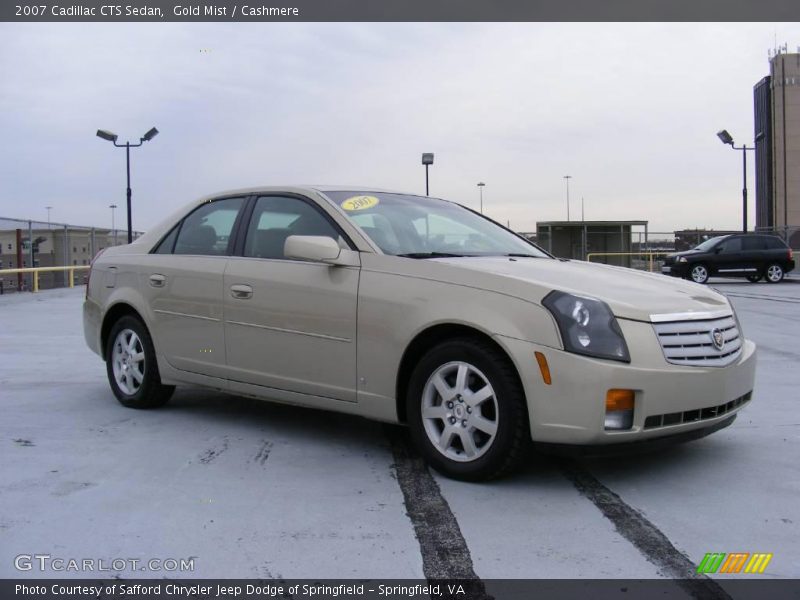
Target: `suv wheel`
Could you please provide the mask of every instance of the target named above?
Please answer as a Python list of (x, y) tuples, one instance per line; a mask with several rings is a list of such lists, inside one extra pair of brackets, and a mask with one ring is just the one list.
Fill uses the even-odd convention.
[(747, 274), (746, 279), (752, 283), (756, 283), (761, 280), (762, 276), (759, 272), (754, 274)]
[(165, 386), (161, 382), (152, 340), (145, 326), (138, 318), (129, 315), (121, 318), (114, 324), (108, 338), (105, 354), (108, 379), (113, 392), (122, 405), (132, 408), (154, 408), (166, 404), (174, 390), (174, 386)]
[(709, 276), (709, 272), (707, 267), (703, 263), (698, 263), (693, 266), (690, 271), (690, 276), (692, 281), (699, 284), (704, 284), (708, 282)]
[(784, 276), (784, 271), (781, 265), (776, 263), (773, 263), (768, 266), (765, 272), (765, 278), (768, 283), (778, 283), (783, 280)]
[(467, 338), (445, 342), (431, 349), (421, 360), (412, 374), (407, 397), (407, 412), (412, 439), (430, 465), (449, 477), (471, 481), (488, 480), (509, 472), (518, 465), (524, 456), (530, 437), (524, 394), (513, 367), (504, 355), (488, 344)]

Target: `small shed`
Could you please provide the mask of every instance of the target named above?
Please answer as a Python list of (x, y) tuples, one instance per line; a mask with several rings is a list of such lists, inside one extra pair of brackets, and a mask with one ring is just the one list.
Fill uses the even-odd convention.
[(554, 221), (537, 223), (537, 244), (559, 258), (585, 260), (592, 253), (591, 261), (595, 262), (630, 267), (632, 257), (631, 253), (634, 240), (647, 240), (648, 221), (637, 220), (635, 221)]

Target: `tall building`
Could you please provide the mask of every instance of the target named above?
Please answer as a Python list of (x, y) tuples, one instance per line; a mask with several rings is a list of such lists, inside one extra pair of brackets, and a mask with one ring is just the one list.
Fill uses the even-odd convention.
[(785, 46), (772, 53), (770, 60), (770, 75), (764, 78), (754, 86), (755, 131), (756, 151), (756, 227), (761, 230), (772, 230), (789, 240), (794, 248), (800, 247), (800, 53), (788, 53)]

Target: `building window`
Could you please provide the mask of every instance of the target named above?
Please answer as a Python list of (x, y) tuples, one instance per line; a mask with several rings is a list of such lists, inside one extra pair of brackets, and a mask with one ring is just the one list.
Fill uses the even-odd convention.
[(86, 253), (87, 249), (86, 251), (86, 247), (82, 247), (82, 253)]
[(86, 265), (87, 263), (86, 259), (83, 259), (82, 262), (83, 265)]
[(8, 245), (8, 250), (12, 250), (13, 248), (12, 249), (12, 245), (10, 242)]
[(73, 247), (73, 253), (77, 253), (77, 247)]
[(73, 259), (73, 265), (77, 265), (77, 260), (75, 259)]

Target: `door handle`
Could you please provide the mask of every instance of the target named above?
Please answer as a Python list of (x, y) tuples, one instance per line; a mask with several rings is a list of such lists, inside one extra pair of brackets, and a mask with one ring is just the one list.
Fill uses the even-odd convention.
[(253, 293), (252, 287), (248, 285), (241, 284), (237, 284), (230, 287), (231, 295), (233, 298), (240, 299), (248, 299), (252, 297)]
[(166, 277), (161, 274), (151, 274), (149, 277), (149, 282), (152, 287), (163, 287), (166, 281)]

